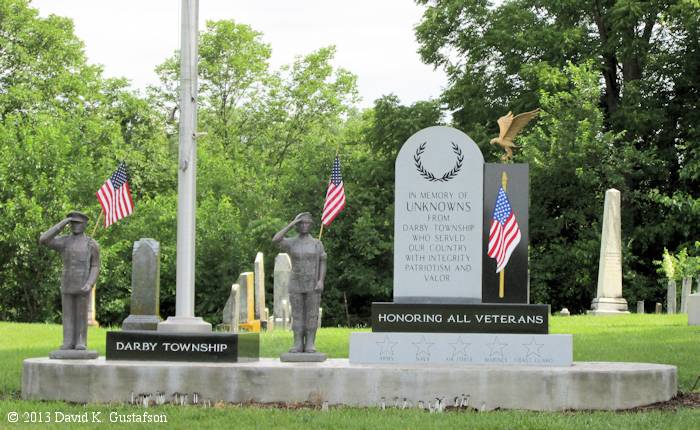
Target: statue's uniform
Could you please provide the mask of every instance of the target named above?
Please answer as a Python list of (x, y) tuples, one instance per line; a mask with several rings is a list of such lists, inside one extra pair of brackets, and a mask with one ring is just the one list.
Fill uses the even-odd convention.
[[(313, 291), (319, 279), (320, 262), (327, 258), (323, 245), (319, 240), (307, 236), (303, 238), (298, 237), (290, 238), (285, 238), (279, 243), (279, 247), (289, 255), (292, 265), (292, 271), (290, 278), (288, 290), (294, 317), (292, 326), (292, 330), (296, 332), (315, 331), (318, 327), (319, 310), (321, 299), (321, 291)], [(296, 315), (302, 315), (302, 318), (297, 318)]]
[(60, 253), (63, 261), (63, 270), (61, 282), (63, 321), (64, 349), (72, 349), (76, 346), (85, 347), (87, 335), (87, 317), (89, 292), (84, 292), (80, 290), (86, 283), (92, 269), (99, 270), (100, 265), (98, 244), (92, 239), (83, 234), (62, 236), (49, 239), (45, 244)]

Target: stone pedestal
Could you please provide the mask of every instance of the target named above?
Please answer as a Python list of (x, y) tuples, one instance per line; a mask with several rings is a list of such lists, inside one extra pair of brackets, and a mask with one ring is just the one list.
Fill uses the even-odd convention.
[(114, 403), (127, 402), (133, 393), (164, 393), (167, 399), (175, 393), (199, 393), (200, 397), (215, 402), (303, 403), (309, 402), (358, 407), (378, 407), (383, 398), (405, 397), (413, 405), (440, 397), (448, 399), (469, 394), (473, 405), (483, 405), (485, 410), (507, 409), (550, 411), (627, 409), (669, 400), (677, 394), (677, 367), (668, 365), (635, 363), (575, 363), (568, 367), (516, 366), (477, 366), (462, 364), (428, 366), (422, 365), (351, 364), (345, 359), (330, 359), (320, 363), (287, 363), (268, 358), (246, 363), (214, 363), (117, 361), (104, 359), (76, 361), (34, 358), (24, 360), (22, 383), (22, 398), (26, 400)]
[(158, 325), (161, 321), (159, 310), (160, 268), (160, 247), (159, 242), (153, 239), (142, 238), (134, 243), (132, 258), (131, 307), (130, 315), (125, 319), (122, 325), (122, 330), (158, 330)]
[(327, 358), (326, 354), (318, 352), (314, 353), (291, 353), (290, 352), (282, 354), (280, 358), (281, 362), (324, 362)]
[(591, 309), (587, 314), (594, 315), (608, 315), (629, 314), (627, 301), (623, 298), (597, 298), (592, 301)]
[(509, 366), (514, 365), (549, 366), (571, 366), (573, 362), (573, 344), (572, 335), (564, 334), (547, 335), (529, 334), (454, 333), (399, 333), (395, 332), (373, 333), (354, 332), (350, 335), (349, 358), (352, 364), (421, 364), (426, 366), (450, 364), (472, 364)]
[(700, 293), (689, 295), (688, 300), (688, 324), (694, 326), (700, 326)]
[(59, 350), (61, 349), (50, 352), (49, 359), (72, 360), (92, 360), (98, 358), (98, 352), (94, 350)]
[(628, 305), (622, 294), (622, 272), (621, 239), (620, 192), (615, 189), (608, 189), (605, 195), (604, 211), (600, 252), (597, 295), (593, 301), (589, 313), (593, 315), (611, 315), (628, 313)]

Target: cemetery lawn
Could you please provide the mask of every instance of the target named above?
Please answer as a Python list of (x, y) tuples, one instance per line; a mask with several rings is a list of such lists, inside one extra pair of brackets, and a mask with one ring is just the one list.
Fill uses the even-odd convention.
[[(307, 429), (311, 428), (356, 429), (397, 428), (408, 429), (483, 428), (554, 429), (566, 428), (605, 429), (614, 428), (654, 429), (678, 428), (683, 429), (700, 428), (700, 408), (679, 407), (669, 410), (652, 410), (640, 412), (573, 412), (547, 413), (516, 411), (497, 411), (485, 413), (450, 412), (434, 414), (416, 410), (381, 410), (374, 408), (332, 408), (327, 412), (311, 408), (294, 409), (216, 404), (214, 408), (167, 406), (144, 408), (119, 405), (80, 405), (57, 402), (20, 401), (22, 359), (45, 356), (60, 343), (62, 335), (60, 325), (11, 323), (1, 322), (0, 327), (0, 428), (67, 428), (68, 424), (10, 424), (7, 420), (8, 412), (40, 412), (54, 416), (55, 412), (69, 413), (100, 412), (101, 424), (74, 424), (69, 427), (98, 428), (224, 428)], [(599, 317), (579, 316), (550, 318), (551, 333), (572, 333), (574, 337), (574, 360), (579, 361), (618, 361), (664, 363), (678, 366), (679, 391), (689, 392), (700, 374), (700, 327), (688, 327), (686, 315), (631, 315), (615, 317)], [(318, 334), (318, 348), (334, 358), (348, 357), (348, 334), (356, 329), (324, 328)], [(263, 334), (261, 340), (261, 356), (274, 357), (289, 348), (292, 333), (277, 331)], [(123, 415), (141, 414), (146, 411), (150, 414), (166, 414), (168, 424), (109, 424), (110, 412)], [(90, 328), (89, 339), (90, 347), (104, 354), (106, 328)]]

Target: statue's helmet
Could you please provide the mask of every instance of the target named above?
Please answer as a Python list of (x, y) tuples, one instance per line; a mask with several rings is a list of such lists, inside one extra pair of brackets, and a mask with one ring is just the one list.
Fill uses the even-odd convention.
[(87, 223), (88, 221), (88, 216), (81, 212), (77, 211), (71, 211), (67, 216), (67, 218), (69, 218), (74, 222), (80, 222)]

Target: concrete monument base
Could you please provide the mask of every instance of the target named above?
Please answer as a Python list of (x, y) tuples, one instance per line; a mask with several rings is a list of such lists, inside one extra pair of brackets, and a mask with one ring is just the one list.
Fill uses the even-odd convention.
[(22, 398), (33, 400), (58, 400), (83, 403), (92, 402), (127, 402), (132, 393), (149, 393), (164, 392), (166, 399), (175, 393), (198, 393), (201, 400), (232, 402), (289, 403), (305, 402), (368, 407), (378, 406), (383, 399), (406, 398), (413, 405), (440, 397), (450, 399), (468, 393), (472, 405), (490, 410), (495, 408), (549, 411), (556, 410), (614, 410), (631, 408), (671, 399), (677, 392), (677, 367), (657, 364), (581, 362), (566, 367), (468, 365), (442, 365), (352, 364), (346, 359), (330, 359), (321, 363), (286, 363), (267, 358), (257, 362), (237, 363), (152, 362), (89, 360), (51, 360), (47, 358), (33, 358), (24, 360), (22, 383)]
[(629, 314), (627, 301), (623, 298), (611, 298), (599, 297), (592, 300), (591, 310), (587, 312), (590, 315), (612, 315)]
[(206, 322), (200, 317), (178, 317), (172, 316), (167, 318), (167, 320), (158, 324), (157, 331), (163, 332), (180, 333), (187, 333), (191, 332), (200, 333), (208, 333), (212, 332), (212, 327), (210, 323)]
[(73, 360), (92, 360), (98, 358), (98, 352), (94, 350), (64, 350), (61, 349), (53, 351), (49, 354), (50, 359)]
[(125, 319), (122, 324), (122, 331), (145, 330), (151, 330), (153, 331), (158, 330), (158, 326), (162, 320), (158, 315), (136, 315), (132, 314)]
[(326, 354), (318, 352), (312, 353), (296, 353), (288, 352), (281, 355), (280, 360), (283, 362), (324, 362), (327, 358)]

